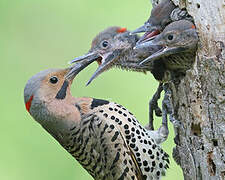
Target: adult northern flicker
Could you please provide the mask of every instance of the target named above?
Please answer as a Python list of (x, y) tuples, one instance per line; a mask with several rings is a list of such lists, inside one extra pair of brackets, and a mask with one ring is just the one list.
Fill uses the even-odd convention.
[(63, 146), (72, 156), (76, 158), (79, 162), (91, 175), (94, 179), (101, 180), (105, 179), (110, 180), (134, 179), (138, 180), (147, 179), (151, 180), (160, 179), (160, 176), (164, 175), (169, 163), (168, 155), (161, 148), (158, 144), (165, 140), (164, 125), (157, 131), (149, 131), (142, 127), (132, 113), (119, 104), (99, 99), (85, 97), (81, 98), (76, 98), (71, 95), (70, 88), (76, 73), (72, 74), (67, 74), (71, 69), (49, 69), (41, 72), (35, 75), (28, 81), (24, 90), (24, 98), (27, 110), (33, 118)]
[[(87, 54), (74, 59), (71, 63), (77, 62), (71, 72), (75, 69), (79, 71), (81, 70), (79, 67), (85, 68), (84, 63), (87, 65), (95, 61), (97, 61), (99, 65), (98, 69), (96, 71), (90, 79), (87, 84), (88, 84), (101, 73), (109, 69), (114, 67), (118, 67), (123, 69), (136, 71), (143, 72), (150, 71), (157, 80), (161, 82), (166, 75), (166, 70), (163, 62), (158, 61), (148, 64), (141, 66), (138, 64), (143, 60), (148, 57), (155, 52), (156, 52), (162, 48), (158, 46), (143, 48), (139, 48), (135, 50), (133, 49), (140, 38), (136, 35), (133, 35), (128, 31), (124, 28), (116, 27), (110, 27), (99, 33), (93, 40), (91, 48)], [(161, 115), (161, 111), (158, 105), (157, 101), (160, 97), (160, 94), (163, 89), (161, 83), (160, 84), (157, 91), (153, 97), (149, 104), (149, 128), (154, 131), (153, 122), (153, 111), (155, 110), (156, 115), (159, 116)]]
[(197, 49), (198, 37), (195, 26), (193, 23), (187, 20), (181, 20), (170, 23), (163, 31), (163, 32), (158, 35), (153, 39), (146, 39), (146, 41), (139, 44), (135, 47), (141, 49), (147, 47), (152, 47), (156, 46), (157, 47), (161, 46), (161, 49), (150, 56), (140, 63), (143, 64), (147, 64), (152, 61), (153, 62), (164, 59), (164, 64), (168, 70), (169, 70), (176, 73), (177, 72), (184, 72), (192, 67), (193, 63), (195, 59), (196, 49)]
[(162, 32), (165, 27), (170, 23), (174, 21), (177, 21), (183, 19), (192, 20), (192, 19), (188, 14), (186, 10), (182, 10), (175, 6), (171, 0), (162, 0), (161, 2), (152, 9), (149, 19), (144, 23), (144, 25), (138, 28), (131, 33), (138, 33), (145, 32), (145, 33), (140, 39), (138, 43), (144, 41), (149, 38), (151, 38)]

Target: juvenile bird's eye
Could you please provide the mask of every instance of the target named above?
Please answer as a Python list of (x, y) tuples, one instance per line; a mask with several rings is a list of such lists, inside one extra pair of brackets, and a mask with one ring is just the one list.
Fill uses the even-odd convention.
[(171, 34), (167, 36), (167, 39), (171, 41), (172, 39), (173, 41), (174, 36), (173, 38), (173, 34), (172, 36)]
[(56, 76), (52, 76), (54, 77), (51, 77), (49, 81), (53, 84), (56, 84), (58, 82), (58, 78)]
[(109, 43), (108, 41), (104, 40), (101, 44), (103, 48), (104, 48), (108, 47)]

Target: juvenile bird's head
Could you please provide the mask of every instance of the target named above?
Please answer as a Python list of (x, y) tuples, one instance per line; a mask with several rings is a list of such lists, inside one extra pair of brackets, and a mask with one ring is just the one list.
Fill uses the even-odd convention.
[(100, 57), (98, 61), (99, 64), (101, 64), (105, 62), (105, 58), (106, 59), (116, 50), (122, 50), (130, 47), (132, 42), (135, 44), (135, 36), (129, 36), (129, 34), (126, 28), (117, 27), (113, 26), (115, 27), (110, 27), (106, 29), (101, 32), (93, 39), (92, 43), (91, 48), (89, 51), (89, 53), (93, 53), (98, 55)]
[(163, 31), (163, 32), (158, 35), (154, 38), (139, 44), (136, 47), (137, 49), (140, 48), (152, 46), (161, 46), (162, 48), (158, 51), (153, 54), (143, 61), (142, 62), (141, 64), (148, 63), (149, 63), (149, 61), (176, 54), (181, 54), (187, 52), (191, 52), (196, 51), (198, 39), (198, 35), (197, 34), (195, 25), (191, 22), (187, 20), (179, 20), (181, 21), (177, 21), (173, 22), (167, 26), (166, 27)]
[[(84, 64), (88, 65), (93, 62), (96, 61), (98, 62), (99, 66), (87, 84), (88, 84), (101, 73), (111, 68), (115, 65), (119, 65), (117, 63), (119, 59), (124, 59), (124, 57), (127, 53), (126, 52), (130, 50), (133, 51), (133, 48), (138, 40), (138, 37), (135, 35), (131, 35), (125, 28), (115, 27), (110, 27), (101, 32), (93, 39), (91, 48), (87, 54), (76, 58), (69, 63), (71, 63), (80, 62), (75, 64), (73, 69), (71, 70), (71, 74), (72, 73), (78, 69), (79, 69), (80, 64)], [(121, 62), (120, 65), (122, 64)]]
[(153, 37), (160, 33), (165, 27), (167, 25), (171, 22), (171, 20), (170, 16), (172, 12), (175, 8), (176, 7), (171, 0), (163, 0), (156, 6), (152, 9), (151, 14), (149, 18), (145, 23), (144, 25), (138, 28), (131, 33), (138, 33), (145, 32), (145, 33), (140, 39), (138, 43), (145, 41), (145, 40)]

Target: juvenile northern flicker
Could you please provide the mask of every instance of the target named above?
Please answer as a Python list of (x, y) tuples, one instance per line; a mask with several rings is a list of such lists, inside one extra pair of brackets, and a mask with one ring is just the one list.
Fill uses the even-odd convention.
[(145, 32), (145, 33), (140, 39), (138, 43), (146, 40), (155, 36), (161, 32), (169, 23), (183, 19), (192, 20), (192, 18), (188, 14), (186, 10), (182, 10), (175, 6), (171, 0), (162, 0), (161, 2), (152, 9), (149, 19), (144, 23), (144, 25), (138, 28), (131, 33), (138, 33)]
[(180, 72), (178, 71), (184, 72), (192, 67), (192, 65), (195, 59), (196, 49), (197, 49), (198, 37), (195, 26), (193, 23), (187, 20), (179, 20), (181, 21), (177, 21), (173, 22), (167, 26), (166, 27), (163, 31), (163, 32), (158, 35), (153, 39), (147, 40), (137, 45), (136, 48), (154, 47), (154, 46), (159, 47), (160, 45), (161, 49), (160, 50), (154, 53), (143, 61), (142, 62), (141, 64), (147, 64), (151, 61), (154, 62), (158, 60), (161, 61), (163, 58), (164, 64), (168, 70), (175, 72)]
[[(109, 101), (86, 97), (76, 98), (71, 95), (70, 88), (76, 73), (72, 74), (67, 74), (71, 69), (50, 69), (40, 72), (29, 79), (24, 90), (24, 97), (26, 108), (32, 117), (48, 132), (74, 157), (75, 157), (94, 179), (99, 180), (105, 179), (110, 180), (132, 179), (139, 180), (145, 179), (152, 180), (160, 179), (160, 176), (164, 175), (169, 163), (168, 155), (161, 148), (158, 144), (165, 140), (163, 136), (163, 126), (157, 131), (149, 131), (142, 127), (132, 113), (119, 104)], [(82, 66), (77, 69), (82, 69)]]
[(140, 40), (140, 41), (144, 41), (147, 37), (148, 38), (152, 37), (158, 34), (164, 29), (167, 24), (171, 22), (170, 13), (171, 15), (172, 11), (177, 7), (173, 4), (173, 2), (169, 0), (162, 0), (161, 2), (152, 9), (149, 19), (144, 23), (144, 25), (138, 28), (131, 33), (137, 33), (146, 32), (142, 37)]
[[(113, 67), (117, 67), (122, 69), (135, 71), (140, 72), (144, 72), (151, 71), (154, 77), (158, 80), (162, 80), (164, 75), (165, 69), (162, 64), (158, 64), (152, 63), (141, 66), (138, 64), (145, 59), (161, 49), (161, 46), (148, 46), (134, 50), (137, 42), (140, 38), (136, 35), (132, 35), (126, 28), (122, 28), (114, 26), (107, 28), (101, 32), (93, 39), (91, 47), (89, 51), (86, 55), (78, 57), (71, 61), (70, 63), (80, 62), (85, 63), (88, 65), (96, 60), (98, 62), (99, 66), (95, 73), (93, 75), (88, 82), (87, 85), (99, 75), (103, 72)], [(80, 64), (75, 65), (80, 67)], [(83, 68), (86, 66), (82, 66)]]
[[(123, 69), (136, 71), (143, 72), (150, 71), (153, 75), (158, 81), (162, 82), (166, 73), (165, 72), (165, 67), (162, 61), (156, 61), (152, 63), (141, 66), (138, 64), (143, 60), (148, 57), (155, 52), (163, 48), (159, 46), (139, 48), (135, 50), (133, 49), (139, 39), (138, 35), (133, 35), (128, 31), (124, 28), (116, 27), (110, 27), (101, 32), (96, 36), (92, 42), (91, 48), (87, 54), (74, 59), (71, 63), (77, 62), (71, 72), (74, 72), (75, 69), (79, 71), (81, 70), (80, 67), (84, 68), (86, 63), (86, 66), (95, 61), (97, 61), (99, 65), (98, 68), (90, 79), (87, 84), (88, 84), (101, 73), (109, 69), (114, 67), (118, 67)], [(160, 97), (160, 93), (163, 90), (161, 82), (157, 91), (150, 102), (149, 107), (149, 127), (152, 131), (154, 129), (153, 124), (153, 112), (155, 109), (156, 115), (161, 116), (161, 111), (158, 105), (157, 101)]]

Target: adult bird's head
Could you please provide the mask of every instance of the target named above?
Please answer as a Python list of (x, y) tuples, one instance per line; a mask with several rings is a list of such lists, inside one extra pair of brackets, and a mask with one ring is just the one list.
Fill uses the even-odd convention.
[(98, 75), (114, 66), (120, 57), (127, 49), (131, 49), (132, 50), (138, 40), (136, 35), (130, 35), (130, 32), (127, 31), (126, 28), (114, 27), (110, 27), (101, 32), (93, 39), (91, 48), (87, 54), (83, 56), (78, 57), (71, 61), (70, 63), (76, 63), (72, 69), (71, 72), (72, 73), (78, 69), (79, 69), (80, 64), (84, 64), (88, 65), (93, 62), (96, 61), (98, 62), (99, 66), (98, 68), (88, 82), (87, 85), (91, 83), (91, 81), (97, 77)]
[[(24, 96), (25, 106), (27, 110), (35, 120), (41, 124), (46, 130), (54, 130), (54, 128), (50, 128), (50, 125), (56, 129), (59, 124), (67, 124), (62, 122), (54, 119), (59, 119), (66, 114), (69, 120), (70, 117), (72, 118), (71, 122), (73, 122), (76, 115), (72, 116), (72, 114), (68, 114), (69, 108), (65, 108), (71, 102), (73, 98), (70, 91), (70, 87), (77, 72), (68, 76), (68, 72), (72, 69), (67, 67), (66, 69), (50, 69), (42, 71), (38, 73), (29, 79), (25, 87), (24, 92)], [(54, 135), (56, 133), (52, 132), (50, 133)], [(48, 118), (48, 120), (45, 119)]]
[(34, 108), (39, 108), (46, 105), (54, 100), (66, 100), (71, 97), (70, 88), (70, 86), (73, 80), (76, 75), (74, 72), (74, 74), (67, 77), (67, 73), (70, 71), (70, 67), (65, 69), (50, 69), (42, 71), (31, 77), (28, 81), (25, 87), (24, 92), (24, 97), (25, 105), (27, 110), (31, 115), (37, 111), (38, 110)]
[(181, 54), (187, 52), (192, 52), (196, 50), (198, 40), (198, 36), (197, 34), (195, 25), (191, 22), (187, 20), (179, 20), (181, 21), (177, 21), (173, 22), (167, 26), (166, 27), (163, 31), (163, 32), (158, 35), (154, 38), (139, 44), (136, 47), (137, 49), (140, 48), (152, 46), (161, 46), (162, 48), (158, 51), (154, 53), (143, 61), (141, 63), (142, 65), (151, 61), (157, 59), (176, 54)]
[(171, 20), (170, 16), (172, 12), (176, 7), (171, 0), (163, 0), (156, 6), (152, 9), (151, 14), (149, 18), (145, 23), (144, 25), (138, 28), (131, 33), (133, 34), (138, 33), (145, 32), (145, 33), (140, 39), (138, 43), (144, 42), (147, 39), (152, 38), (161, 32), (165, 27), (167, 25), (171, 22)]

